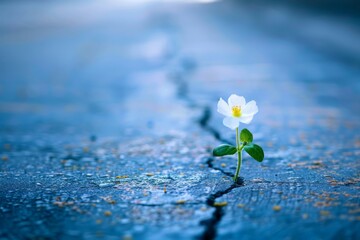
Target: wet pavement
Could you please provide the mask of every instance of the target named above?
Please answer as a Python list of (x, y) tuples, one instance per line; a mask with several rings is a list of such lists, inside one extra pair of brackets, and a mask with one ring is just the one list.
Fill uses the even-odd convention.
[[(358, 133), (360, 122), (360, 49), (356, 41), (360, 35), (356, 20), (287, 6), (254, 5), (227, 1), (207, 4), (121, 4), (111, 1), (104, 3), (89, 2), (56, 2), (43, 3), (35, 2), (1, 2), (0, 10), (0, 239), (286, 239), (360, 239), (360, 137)], [(241, 172), (243, 184), (234, 185), (231, 178), (236, 166), (235, 157), (212, 158), (211, 149), (223, 142), (235, 143), (234, 133), (222, 125), (222, 118), (216, 111), (217, 100), (233, 93), (243, 95), (249, 100), (255, 99), (260, 110), (248, 127), (254, 134), (254, 138), (265, 150), (265, 160), (260, 164), (246, 155)]]

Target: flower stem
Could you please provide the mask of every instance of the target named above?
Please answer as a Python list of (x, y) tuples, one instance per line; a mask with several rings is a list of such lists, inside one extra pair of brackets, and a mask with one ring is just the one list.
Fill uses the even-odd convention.
[(237, 182), (237, 181), (240, 171), (242, 163), (242, 151), (244, 146), (242, 145), (240, 146), (239, 134), (239, 130), (240, 129), (236, 128), (236, 142), (238, 157), (238, 161), (236, 171), (233, 179), (236, 184)]

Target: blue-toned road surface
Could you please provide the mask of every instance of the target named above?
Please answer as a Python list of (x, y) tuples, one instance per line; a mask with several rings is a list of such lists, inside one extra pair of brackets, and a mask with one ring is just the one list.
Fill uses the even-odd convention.
[[(358, 16), (341, 8), (336, 11), (313, 6), (266, 2), (224, 1), (204, 3), (115, 1), (1, 1), (0, 6), (0, 239), (267, 239), (360, 239), (360, 33)], [(233, 93), (245, 96), (247, 101), (256, 100), (259, 110), (250, 125), (241, 125), (254, 133), (254, 141), (264, 148), (266, 158), (260, 164), (245, 154), (241, 173), (243, 184), (233, 184), (231, 178), (236, 166), (236, 156), (214, 158), (211, 154), (212, 148), (224, 142), (235, 143), (234, 132), (222, 125), (222, 116), (215, 111), (219, 97), (226, 99)]]

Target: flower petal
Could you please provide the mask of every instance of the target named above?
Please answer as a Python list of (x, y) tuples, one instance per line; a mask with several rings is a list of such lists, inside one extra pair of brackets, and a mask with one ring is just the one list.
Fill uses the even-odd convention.
[(249, 102), (248, 102), (242, 110), (242, 114), (245, 116), (252, 116), (258, 112), (258, 108), (255, 101), (253, 100)]
[(231, 112), (230, 108), (226, 102), (221, 98), (220, 98), (217, 105), (217, 111), (221, 114), (225, 115), (226, 116), (231, 116)]
[(230, 108), (232, 108), (234, 106), (240, 106), (242, 108), (246, 103), (245, 98), (243, 96), (239, 96), (235, 94), (232, 94), (228, 99), (228, 103)]
[(241, 116), (239, 119), (239, 121), (243, 123), (248, 124), (252, 121), (254, 115), (251, 115), (247, 116)]
[(233, 130), (235, 130), (239, 125), (239, 119), (238, 119), (231, 117), (227, 117), (223, 119), (223, 124), (227, 127)]

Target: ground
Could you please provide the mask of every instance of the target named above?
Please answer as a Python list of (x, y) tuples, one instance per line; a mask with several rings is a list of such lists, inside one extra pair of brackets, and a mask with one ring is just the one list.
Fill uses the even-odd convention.
[[(360, 239), (360, 139), (358, 132), (360, 121), (360, 50), (357, 41), (360, 35), (355, 18), (280, 4), (275, 6), (228, 1), (205, 4), (122, 4), (114, 2), (5, 2), (0, 7), (0, 213), (0, 239), (301, 239)], [(259, 110), (250, 125), (241, 125), (254, 132), (254, 140), (265, 149), (265, 160), (260, 164), (245, 154), (240, 183), (234, 184), (232, 180), (236, 164), (235, 156), (216, 158), (211, 155), (212, 148), (222, 143), (235, 144), (234, 132), (222, 125), (222, 116), (215, 111), (219, 97), (226, 99), (232, 93), (245, 96), (247, 101), (256, 100)]]

